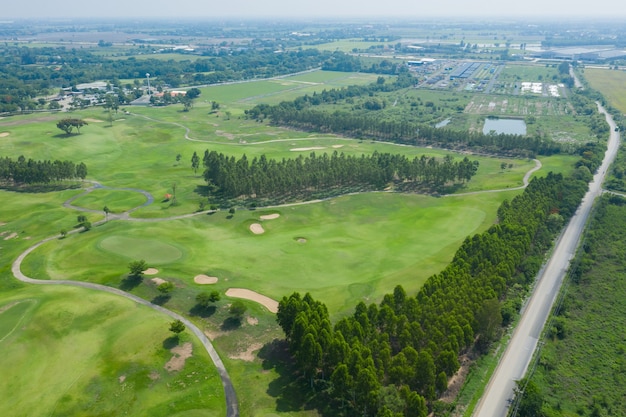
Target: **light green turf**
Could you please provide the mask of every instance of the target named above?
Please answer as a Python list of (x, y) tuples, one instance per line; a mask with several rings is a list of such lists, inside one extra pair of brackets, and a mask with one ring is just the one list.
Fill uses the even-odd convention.
[(139, 193), (132, 191), (101, 189), (96, 189), (87, 194), (81, 196), (73, 201), (72, 205), (80, 207), (87, 208), (94, 210), (102, 210), (106, 206), (110, 213), (117, 213), (129, 210), (145, 203), (147, 198)]
[(0, 415), (30, 416), (103, 415), (169, 416), (201, 409), (203, 416), (223, 416), (225, 412), (223, 391), (218, 376), (205, 350), (184, 333), (180, 342), (193, 341), (193, 355), (179, 372), (169, 372), (163, 367), (173, 355), (164, 345), (171, 334), (168, 330), (168, 321), (163, 315), (115, 296), (74, 288), (29, 287), (9, 294), (0, 292), (0, 305), (17, 302), (18, 304), (0, 315), (4, 322), (4, 315), (22, 306), (27, 306), (17, 329), (0, 342), (2, 375), (0, 389), (3, 399), (0, 403)]
[(623, 113), (626, 113), (626, 96), (625, 92), (626, 78), (626, 73), (622, 71), (615, 71), (606, 69), (584, 68), (584, 76), (589, 82), (593, 88), (601, 92), (606, 97), (609, 102)]
[(142, 259), (151, 264), (155, 264), (170, 263), (179, 260), (183, 255), (182, 251), (170, 244), (167, 244), (160, 240), (152, 239), (142, 239), (133, 237), (117, 236), (114, 235), (106, 237), (99, 242), (99, 246), (106, 251), (115, 254), (134, 260)]
[[(416, 292), (428, 276), (441, 270), (449, 261), (459, 243), (467, 236), (484, 229), (493, 223), (497, 207), (506, 194), (483, 194), (461, 197), (437, 198), (415, 195), (370, 193), (333, 199), (327, 202), (262, 211), (239, 210), (231, 220), (222, 212), (211, 215), (202, 214), (191, 219), (148, 223), (112, 221), (91, 231), (48, 243), (26, 258), (24, 271), (36, 271), (42, 263), (46, 265), (46, 274), (49, 278), (86, 280), (116, 285), (126, 272), (129, 259), (145, 259), (161, 268), (160, 276), (173, 277), (190, 284), (193, 276), (203, 272), (221, 278), (216, 288), (241, 287), (250, 288), (277, 299), (297, 289), (303, 292), (310, 291), (316, 298), (324, 299), (333, 313), (340, 313), (353, 307), (358, 300), (376, 301), (397, 284), (405, 286), (408, 292)], [(255, 222), (261, 223), (266, 233), (255, 236), (248, 228)], [(282, 214), (278, 219), (260, 221), (260, 216), (269, 212)], [(299, 238), (306, 239), (306, 243), (298, 243)]]

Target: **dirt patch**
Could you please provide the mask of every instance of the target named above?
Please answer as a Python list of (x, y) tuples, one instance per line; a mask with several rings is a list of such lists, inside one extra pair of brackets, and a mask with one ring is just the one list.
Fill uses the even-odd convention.
[(443, 402), (450, 403), (456, 399), (468, 375), (470, 366), (472, 362), (466, 354), (461, 357), (461, 365), (459, 369), (448, 381), (448, 387), (440, 399)]
[(236, 359), (243, 360), (248, 362), (252, 362), (255, 358), (256, 355), (254, 353), (263, 347), (263, 344), (259, 343), (254, 343), (249, 346), (248, 346), (246, 350), (242, 352), (238, 352), (237, 354), (233, 355), (229, 355), (230, 360), (231, 359)]
[(165, 364), (164, 368), (170, 372), (176, 371), (180, 371), (184, 367), (186, 359), (190, 358), (192, 355), (192, 344), (189, 342), (187, 342), (181, 346), (176, 346), (170, 350), (174, 356)]
[(217, 136), (219, 136), (227, 138), (229, 140), (234, 140), (236, 137), (236, 135), (224, 131), (218, 130), (215, 131), (215, 132)]
[(9, 136), (11, 134), (8, 132), (1, 132), (0, 134), (0, 138)]
[(3, 226), (7, 224), (8, 223), (2, 222), (0, 222), (0, 226)]
[(204, 333), (209, 339), (210, 340), (212, 341), (226, 334), (227, 333), (222, 331), (216, 330), (205, 330)]
[(273, 214), (265, 215), (260, 216), (260, 219), (263, 220), (270, 220), (275, 219), (280, 217), (280, 214), (276, 213)]
[(160, 271), (157, 269), (153, 268), (149, 268), (143, 271), (143, 273), (147, 275), (154, 275), (158, 273)]
[(84, 119), (83, 120), (90, 123), (101, 123), (104, 121), (102, 120), (91, 118), (86, 118)]
[(125, 379), (126, 379), (126, 375), (123, 375), (119, 376), (118, 380), (120, 384), (124, 383)]
[(265, 231), (261, 225), (257, 223), (253, 223), (255, 224), (251, 224), (250, 227), (249, 226), (251, 232), (258, 235), (259, 234), (263, 234)]
[(4, 240), (7, 240), (15, 238), (18, 236), (17, 232), (14, 232), (10, 234), (9, 235), (4, 237)]
[(154, 381), (158, 380), (160, 378), (160, 374), (156, 371), (153, 371), (148, 375), (151, 380)]
[(259, 322), (257, 318), (248, 316), (246, 319), (247, 323), (252, 326), (254, 326), (258, 325), (258, 321)]
[(294, 148), (290, 149), (290, 151), (297, 152), (302, 151), (321, 150), (325, 149), (325, 147), (304, 147), (302, 148)]
[(257, 302), (267, 308), (270, 312), (275, 313), (278, 311), (278, 302), (268, 297), (247, 289), (235, 288), (231, 288), (226, 291), (226, 296), (245, 299)]
[(157, 277), (156, 277), (149, 280), (151, 281), (157, 286), (158, 286), (168, 281), (161, 278)]
[(203, 285), (208, 284), (214, 284), (218, 282), (218, 278), (217, 277), (213, 277), (202, 274), (194, 276), (194, 282), (197, 284)]

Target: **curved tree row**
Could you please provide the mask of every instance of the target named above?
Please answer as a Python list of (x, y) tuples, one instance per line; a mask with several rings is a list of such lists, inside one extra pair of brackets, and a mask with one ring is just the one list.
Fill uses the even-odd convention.
[(356, 186), (366, 189), (382, 189), (393, 182), (407, 188), (422, 188), (437, 189), (445, 185), (469, 181), (478, 169), (478, 161), (470, 161), (467, 157), (460, 161), (455, 161), (450, 155), (440, 160), (423, 155), (410, 160), (404, 155), (374, 152), (370, 155), (353, 156), (335, 151), (332, 155), (325, 153), (318, 156), (313, 152), (308, 156), (281, 160), (267, 159), (265, 155), (250, 161), (244, 154), (239, 160), (207, 149), (204, 156), (204, 179), (226, 198), (235, 198), (243, 196), (252, 196), (260, 198), (289, 195), (294, 196), (303, 196), (319, 190), (345, 189)]
[(535, 276), (544, 253), (554, 235), (548, 232), (549, 217), (557, 212), (566, 219), (574, 212), (586, 189), (585, 182), (550, 174), (546, 177), (534, 179), (524, 193), (502, 204), (498, 212), (499, 223), (487, 231), (466, 239), (457, 252), (452, 262), (440, 273), (429, 278), (416, 296), (408, 296), (399, 285), (392, 294), (387, 294), (379, 305), (359, 303), (353, 315), (342, 319), (332, 326), (325, 306), (308, 295), (301, 297), (297, 292), (280, 300), (277, 321), (284, 331), (292, 353), (299, 367), (311, 384), (326, 388), (317, 395), (327, 395), (326, 402), (342, 408), (345, 416), (427, 416), (427, 401), (432, 401), (447, 388), (447, 379), (459, 369), (459, 355), (475, 345), (479, 350), (486, 348), (497, 335), (503, 323), (501, 304), (506, 299), (507, 289), (518, 283), (526, 283)]
[(48, 184), (52, 182), (73, 179), (84, 179), (87, 175), (87, 166), (83, 163), (76, 164), (70, 161), (64, 161), (56, 160), (52, 162), (48, 160), (42, 161), (37, 161), (21, 156), (15, 161), (8, 157), (0, 158), (0, 180), (3, 184), (8, 185)]

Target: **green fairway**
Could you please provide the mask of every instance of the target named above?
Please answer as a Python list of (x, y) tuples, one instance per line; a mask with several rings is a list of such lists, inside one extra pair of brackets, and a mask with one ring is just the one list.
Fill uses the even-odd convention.
[[(30, 287), (16, 292), (0, 294), (0, 306), (14, 305), (0, 314), (3, 333), (7, 322), (20, 325), (13, 332), (0, 338), (2, 377), (0, 384), (3, 400), (0, 404), (0, 415), (36, 416), (97, 415), (128, 415), (157, 416), (194, 415), (223, 416), (225, 412), (223, 392), (218, 376), (205, 350), (188, 335), (183, 334), (179, 342), (172, 341), (167, 320), (160, 314), (115, 296), (74, 288)], [(192, 355), (179, 370), (168, 371), (164, 368), (173, 355), (170, 349), (188, 342), (192, 344)]]
[[(35, 272), (40, 264), (46, 264), (46, 275), (53, 279), (78, 279), (116, 285), (127, 271), (126, 264), (132, 259), (145, 259), (150, 264), (163, 266), (161, 273), (191, 285), (191, 278), (201, 272), (220, 278), (217, 288), (239, 287), (248, 288), (277, 299), (293, 291), (295, 282), (299, 291), (309, 291), (326, 302), (332, 312), (343, 313), (359, 300), (376, 301), (397, 284), (405, 286), (408, 292), (416, 292), (426, 278), (442, 269), (449, 261), (459, 243), (467, 236), (487, 228), (495, 219), (495, 211), (505, 194), (483, 194), (461, 197), (437, 198), (415, 195), (371, 193), (339, 198), (321, 203), (280, 208), (270, 212), (280, 214), (278, 219), (260, 220), (261, 215), (271, 213), (264, 211), (238, 211), (231, 220), (223, 212), (212, 215), (203, 214), (190, 219), (152, 223), (122, 222), (112, 221), (89, 232), (48, 243), (26, 258), (23, 270)], [(266, 233), (257, 236), (249, 230), (252, 223), (260, 223)]]
[(109, 209), (110, 213), (119, 213), (137, 207), (146, 202), (145, 196), (137, 192), (120, 190), (96, 189), (87, 194), (81, 196), (73, 201), (71, 205), (96, 210), (102, 210), (105, 206)]
[(109, 236), (99, 242), (101, 248), (112, 253), (120, 255), (132, 260), (142, 259), (151, 264), (169, 263), (177, 260), (182, 257), (182, 252), (174, 246), (156, 240), (142, 239), (120, 236)]

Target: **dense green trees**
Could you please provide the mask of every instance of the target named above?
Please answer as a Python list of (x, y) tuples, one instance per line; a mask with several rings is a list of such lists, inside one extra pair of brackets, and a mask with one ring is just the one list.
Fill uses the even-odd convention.
[(517, 284), (527, 284), (536, 274), (543, 255), (554, 235), (548, 232), (547, 223), (550, 213), (559, 213), (567, 220), (574, 211), (587, 188), (584, 182), (565, 178), (561, 175), (550, 174), (543, 178), (535, 178), (523, 194), (503, 203), (498, 212), (499, 223), (483, 233), (467, 238), (458, 250), (451, 264), (440, 273), (429, 278), (416, 296), (409, 296), (399, 285), (378, 304), (358, 303), (352, 316), (343, 318), (332, 327), (325, 305), (306, 294), (303, 298), (298, 292), (280, 300), (277, 320), (285, 335), (298, 366), (312, 384), (330, 383), (331, 388), (318, 394), (328, 396), (327, 400), (345, 408), (345, 415), (427, 415), (426, 401), (431, 401), (446, 388), (447, 378), (459, 369), (458, 356), (479, 340), (482, 348), (487, 347), (502, 326), (501, 302), (506, 301), (509, 288)]
[(65, 180), (84, 179), (87, 175), (87, 166), (82, 162), (77, 165), (70, 161), (62, 161), (58, 160), (52, 161), (37, 161), (20, 156), (15, 161), (8, 157), (0, 158), (0, 183), (5, 186), (10, 186), (15, 185), (48, 184)]
[(211, 188), (226, 198), (248, 197), (261, 198), (277, 197), (284, 198), (306, 197), (317, 191), (341, 193), (350, 187), (359, 187), (363, 189), (382, 189), (392, 183), (403, 190), (412, 189), (422, 189), (437, 190), (446, 185), (465, 182), (471, 179), (478, 169), (478, 161), (470, 161), (467, 157), (457, 162), (450, 155), (440, 160), (427, 156), (415, 157), (412, 161), (404, 155), (374, 152), (370, 155), (352, 156), (339, 153), (317, 155), (313, 152), (308, 157), (300, 156), (295, 159), (272, 160), (263, 155), (250, 161), (244, 154), (239, 160), (207, 149), (204, 156), (204, 179)]

